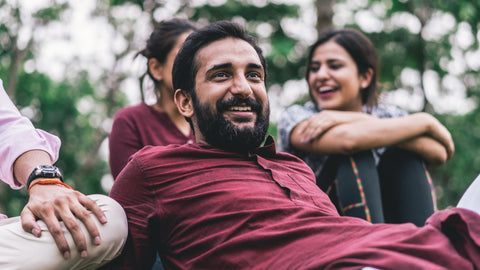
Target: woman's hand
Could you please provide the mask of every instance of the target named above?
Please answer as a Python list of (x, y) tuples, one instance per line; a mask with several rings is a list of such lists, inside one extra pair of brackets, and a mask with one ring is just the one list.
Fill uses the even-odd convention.
[(430, 122), (428, 135), (439, 142), (440, 143), (445, 147), (447, 154), (447, 159), (450, 159), (454, 154), (455, 149), (454, 147), (454, 143), (451, 134), (446, 127), (442, 124), (434, 117), (426, 113), (420, 113), (423, 114), (429, 118)]
[(313, 115), (308, 119), (304, 121), (297, 125), (296, 129), (296, 133), (300, 136), (303, 143), (308, 143), (315, 139), (319, 137), (330, 129), (338, 125), (350, 122), (367, 119), (372, 117), (372, 116), (359, 112), (349, 112), (329, 110), (325, 110)]
[(430, 165), (437, 166), (442, 164), (449, 160), (454, 155), (454, 143), (450, 133), (436, 118), (427, 113), (416, 113), (408, 116), (410, 124), (418, 126), (423, 130), (420, 135), (397, 144), (397, 146), (417, 153), (421, 156), (424, 161)]

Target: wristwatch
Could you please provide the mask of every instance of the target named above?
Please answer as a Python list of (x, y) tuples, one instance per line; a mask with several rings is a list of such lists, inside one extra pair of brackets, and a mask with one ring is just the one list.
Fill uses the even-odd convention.
[(63, 177), (61, 172), (60, 169), (55, 166), (51, 165), (39, 165), (32, 171), (28, 178), (27, 183), (27, 189), (28, 189), (32, 181), (38, 178), (57, 178), (61, 180), (63, 183)]

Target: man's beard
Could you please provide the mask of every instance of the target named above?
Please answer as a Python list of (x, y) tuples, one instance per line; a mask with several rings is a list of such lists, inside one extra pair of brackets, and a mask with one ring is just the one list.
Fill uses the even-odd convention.
[[(207, 105), (200, 104), (196, 98), (193, 103), (195, 115), (197, 119), (198, 128), (204, 137), (207, 143), (213, 146), (229, 151), (241, 153), (246, 152), (260, 146), (263, 141), (268, 130), (269, 122), (269, 109), (268, 105), (265, 111), (261, 103), (250, 98), (243, 99), (234, 97), (226, 101), (219, 100), (216, 104), (217, 111), (213, 113), (213, 109)], [(245, 106), (251, 106), (253, 112), (257, 113), (257, 118), (253, 128), (239, 128), (230, 121), (224, 118), (223, 113), (231, 107), (240, 105)]]

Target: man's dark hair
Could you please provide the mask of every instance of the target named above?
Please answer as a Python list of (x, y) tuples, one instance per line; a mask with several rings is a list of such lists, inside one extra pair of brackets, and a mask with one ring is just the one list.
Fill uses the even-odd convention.
[(216, 41), (231, 37), (243, 40), (249, 43), (256, 51), (259, 57), (266, 76), (266, 62), (261, 49), (257, 44), (254, 38), (245, 32), (243, 28), (237, 24), (227, 21), (218, 21), (200, 29), (189, 35), (182, 47), (179, 51), (174, 62), (172, 74), (172, 78), (174, 90), (181, 89), (189, 93), (194, 102), (196, 100), (195, 87), (195, 78), (199, 68), (199, 63), (196, 62), (196, 55), (199, 50), (207, 45)]

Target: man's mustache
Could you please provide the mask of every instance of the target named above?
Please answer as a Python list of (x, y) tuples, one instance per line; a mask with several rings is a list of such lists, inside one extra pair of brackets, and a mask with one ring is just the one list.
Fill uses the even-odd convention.
[(262, 103), (251, 98), (243, 98), (233, 97), (229, 99), (217, 101), (216, 107), (218, 112), (221, 113), (227, 110), (233, 106), (250, 106), (253, 112), (255, 112), (258, 114), (262, 112), (263, 108)]

